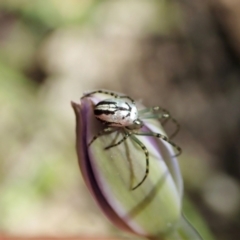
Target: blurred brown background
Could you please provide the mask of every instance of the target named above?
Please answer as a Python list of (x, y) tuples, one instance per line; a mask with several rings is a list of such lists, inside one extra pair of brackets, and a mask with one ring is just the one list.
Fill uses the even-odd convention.
[[(182, 130), (175, 140), (185, 151), (179, 159), (185, 182), (185, 191), (218, 240), (231, 240), (240, 239), (240, 147), (240, 0), (129, 0), (107, 0), (103, 1), (91, 0), (0, 0), (0, 105), (1, 109), (0, 126), (1, 141), (0, 148), (0, 232), (5, 235), (30, 236), (42, 235), (63, 236), (86, 236), (122, 235), (109, 223), (98, 209), (84, 185), (78, 168), (75, 150), (75, 120), (70, 104), (71, 100), (78, 101), (84, 91), (101, 88), (122, 92), (142, 101), (146, 106), (159, 105), (167, 108), (180, 123)], [(186, 207), (186, 214), (191, 216), (191, 211)]]

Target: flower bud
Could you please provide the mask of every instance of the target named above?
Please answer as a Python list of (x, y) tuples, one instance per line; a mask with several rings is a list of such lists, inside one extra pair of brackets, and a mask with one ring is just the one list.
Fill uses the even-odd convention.
[[(99, 136), (91, 145), (88, 145), (94, 137), (106, 126), (97, 120), (94, 115), (94, 105), (107, 97), (100, 94), (95, 94), (90, 97), (83, 98), (80, 104), (72, 102), (72, 106), (75, 112), (76, 117), (77, 151), (81, 172), (85, 182), (90, 192), (102, 210), (111, 222), (121, 229), (138, 235), (156, 239), (191, 239), (189, 238), (181, 238), (179, 231), (179, 226), (182, 226), (182, 204), (183, 186), (182, 179), (177, 160), (172, 146), (167, 142), (152, 136), (138, 136), (134, 135), (119, 145), (106, 150), (105, 147), (117, 142), (124, 137), (124, 132), (121, 128), (115, 127), (116, 131)], [(158, 120), (151, 119), (143, 120), (144, 124), (143, 128), (135, 131), (154, 132), (166, 135)], [(134, 190), (133, 189), (144, 177), (146, 170), (146, 157), (144, 151), (137, 142), (139, 141), (145, 145), (149, 153), (149, 173), (144, 182)]]

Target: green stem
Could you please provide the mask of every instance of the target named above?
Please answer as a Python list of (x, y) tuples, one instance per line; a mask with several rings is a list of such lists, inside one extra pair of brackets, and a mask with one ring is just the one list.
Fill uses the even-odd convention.
[(181, 221), (180, 219), (179, 225), (175, 231), (168, 234), (156, 236), (154, 237), (149, 237), (148, 240), (203, 240), (201, 236), (199, 234), (187, 220), (182, 216)]

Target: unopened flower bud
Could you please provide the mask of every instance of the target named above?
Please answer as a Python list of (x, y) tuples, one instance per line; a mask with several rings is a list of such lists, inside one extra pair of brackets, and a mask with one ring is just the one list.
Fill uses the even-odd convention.
[[(145, 236), (153, 239), (191, 239), (193, 233), (185, 233), (191, 237), (187, 238), (182, 238), (180, 232), (181, 231), (189, 232), (189, 226), (181, 230), (183, 220), (182, 215), (182, 205), (183, 185), (180, 171), (173, 147), (168, 142), (152, 136), (138, 136), (133, 134), (127, 140), (116, 146), (105, 150), (105, 148), (123, 138), (127, 131), (122, 131), (121, 127), (115, 127), (115, 131), (108, 132), (98, 137), (89, 145), (93, 138), (107, 126), (96, 120), (94, 113), (94, 106), (105, 98), (100, 94), (95, 94), (92, 96), (83, 98), (80, 103), (71, 103), (76, 115), (77, 151), (81, 173), (90, 192), (102, 210), (111, 222), (121, 229), (141, 236)], [(157, 132), (161, 134), (166, 135), (158, 120), (152, 119), (143, 120), (144, 125), (140, 131), (149, 132)], [(146, 156), (144, 150), (139, 143), (139, 141), (145, 146), (149, 154), (149, 172), (143, 183), (133, 190), (133, 189), (143, 178), (146, 172)], [(131, 134), (135, 130), (128, 130)], [(201, 238), (193, 238), (197, 240)]]

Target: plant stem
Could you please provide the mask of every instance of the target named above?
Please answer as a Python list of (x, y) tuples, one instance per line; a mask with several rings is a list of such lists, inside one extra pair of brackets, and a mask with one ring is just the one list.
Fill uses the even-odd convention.
[(199, 234), (189, 222), (182, 216), (182, 217), (176, 230), (175, 231), (168, 234), (156, 236), (154, 237), (148, 237), (148, 240), (203, 240), (201, 236)]

